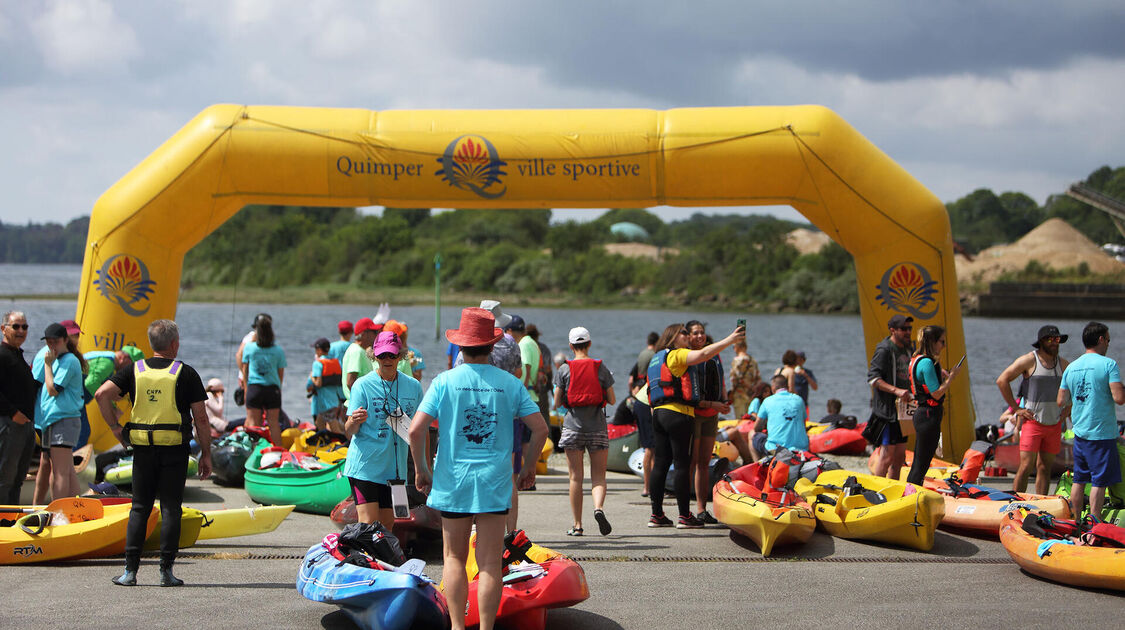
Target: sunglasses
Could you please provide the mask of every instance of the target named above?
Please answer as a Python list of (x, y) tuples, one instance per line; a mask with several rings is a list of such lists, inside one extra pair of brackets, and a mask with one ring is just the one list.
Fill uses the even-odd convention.
[(1042, 338), (1043, 341), (1056, 342), (1056, 343), (1061, 341), (1061, 336), (1056, 335), (1054, 336), (1047, 336)]
[(16, 330), (28, 330), (29, 326), (28, 324), (8, 324), (8, 326)]
[(397, 355), (392, 353), (380, 353), (382, 354), (376, 355), (376, 359), (381, 360), (386, 360), (390, 359), (397, 358)]
[(690, 336), (690, 335), (689, 331), (685, 330), (681, 330), (676, 334), (681, 335)]
[(904, 331), (912, 331), (912, 327), (911, 326), (907, 326), (905, 327), (901, 327), (897, 328), (897, 330)]

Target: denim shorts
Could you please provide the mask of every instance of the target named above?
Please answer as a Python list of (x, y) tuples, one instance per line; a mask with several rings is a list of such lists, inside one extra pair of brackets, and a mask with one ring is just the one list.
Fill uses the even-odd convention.
[(41, 437), (41, 441), (44, 445), (52, 447), (61, 447), (72, 448), (76, 446), (81, 429), (81, 419), (77, 417), (73, 418), (66, 418), (55, 422), (44, 429)]

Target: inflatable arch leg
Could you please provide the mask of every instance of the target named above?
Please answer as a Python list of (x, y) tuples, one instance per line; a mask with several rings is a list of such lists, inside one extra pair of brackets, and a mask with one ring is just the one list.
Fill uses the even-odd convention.
[[(151, 319), (175, 317), (183, 257), (189, 249), (247, 204), (488, 208), (791, 205), (855, 256), (867, 358), (887, 332), (886, 322), (893, 313), (910, 314), (918, 325), (940, 323), (949, 330), (946, 363), (957, 360), (965, 350), (948, 215), (941, 201), (829, 109), (816, 106), (629, 110), (391, 111), (215, 105), (203, 111), (104, 194), (95, 205), (91, 219), (76, 318), (83, 324), (85, 349), (112, 350), (130, 342), (147, 349), (146, 328)], [(968, 387), (957, 387), (946, 406), (946, 457), (958, 459), (973, 439), (974, 416)], [(92, 440), (99, 450), (113, 445), (95, 407)]]

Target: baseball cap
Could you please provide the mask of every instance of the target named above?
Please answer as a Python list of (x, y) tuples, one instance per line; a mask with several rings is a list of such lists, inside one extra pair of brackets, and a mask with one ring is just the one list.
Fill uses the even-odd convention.
[(361, 334), (370, 330), (379, 330), (371, 318), (365, 317), (356, 321), (354, 328), (355, 335)]
[(504, 326), (504, 330), (524, 331), (526, 326), (524, 321), (521, 316), (514, 314), (510, 316), (510, 320), (508, 324)]
[(64, 338), (68, 336), (66, 328), (61, 323), (52, 323), (46, 327), (43, 337), (40, 339), (45, 339)]
[(75, 321), (71, 319), (67, 319), (59, 322), (66, 330), (68, 335), (81, 334), (82, 332), (79, 326)]
[(591, 337), (589, 331), (583, 327), (574, 327), (569, 331), (568, 338), (569, 343), (577, 345), (577, 344), (591, 342)]
[(900, 314), (894, 314), (888, 322), (888, 328), (895, 329), (903, 328), (909, 323), (911, 323), (915, 320), (911, 317)]
[(352, 322), (345, 320), (341, 320), (338, 324), (338, 334), (351, 334), (353, 331), (353, 326)]
[(397, 355), (401, 353), (402, 345), (398, 335), (393, 331), (385, 330), (379, 333), (372, 348), (371, 356), (379, 356), (380, 354), (391, 353)]
[(325, 337), (319, 338), (311, 344), (311, 347), (324, 350), (328, 350), (331, 346), (331, 342)]

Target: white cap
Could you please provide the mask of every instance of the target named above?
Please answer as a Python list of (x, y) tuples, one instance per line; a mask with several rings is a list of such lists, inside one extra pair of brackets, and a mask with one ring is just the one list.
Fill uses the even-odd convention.
[(591, 341), (591, 337), (589, 331), (583, 327), (574, 327), (569, 331), (568, 340), (570, 344), (576, 345), (582, 343), (586, 343)]

